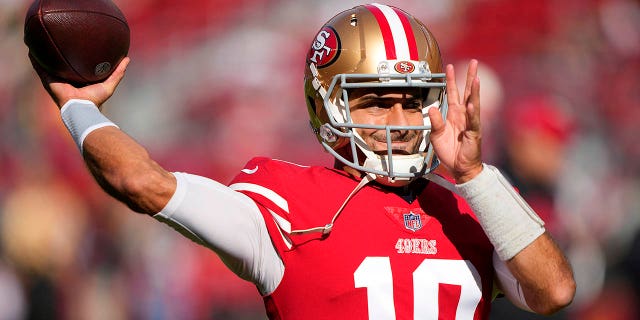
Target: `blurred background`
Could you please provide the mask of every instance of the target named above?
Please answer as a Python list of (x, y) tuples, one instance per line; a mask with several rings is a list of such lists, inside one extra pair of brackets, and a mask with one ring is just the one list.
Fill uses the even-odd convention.
[[(638, 140), (640, 116), (640, 2), (631, 0), (549, 0), (527, 1), (493, 0), (409, 0), (392, 3), (414, 14), (430, 27), (440, 44), (444, 62), (464, 68), (471, 57), (481, 60), (481, 71), (485, 161), (500, 166), (547, 222), (548, 228), (567, 253), (575, 269), (578, 291), (574, 304), (555, 319), (640, 319), (640, 144)], [(258, 291), (226, 270), (219, 258), (150, 218), (135, 214), (100, 191), (82, 164), (77, 150), (30, 65), (22, 39), (24, 18), (30, 0), (0, 0), (0, 319), (265, 319)], [(227, 183), (251, 157), (261, 155), (307, 164), (333, 165), (330, 157), (321, 150), (309, 128), (302, 87), (304, 56), (320, 25), (336, 13), (360, 3), (354, 1), (268, 0), (115, 0), (127, 17), (132, 31), (131, 63), (123, 83), (103, 110), (115, 123), (143, 144), (166, 169), (203, 175)], [(505, 299), (496, 299), (491, 319), (539, 319), (531, 314), (516, 311)]]

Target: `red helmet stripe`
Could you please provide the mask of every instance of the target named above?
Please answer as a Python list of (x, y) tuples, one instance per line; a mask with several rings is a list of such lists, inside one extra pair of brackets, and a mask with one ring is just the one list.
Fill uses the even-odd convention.
[(365, 5), (366, 8), (373, 14), (377, 21), (380, 27), (385, 46), (388, 61), (389, 60), (396, 60), (397, 58), (395, 44), (393, 36), (390, 25), (387, 19), (384, 14), (377, 6), (373, 5)]
[(408, 18), (406, 14), (397, 8), (393, 8), (393, 9), (399, 17), (405, 32), (408, 43), (410, 58), (412, 60), (418, 60), (419, 58), (418, 50), (415, 36), (412, 28)]

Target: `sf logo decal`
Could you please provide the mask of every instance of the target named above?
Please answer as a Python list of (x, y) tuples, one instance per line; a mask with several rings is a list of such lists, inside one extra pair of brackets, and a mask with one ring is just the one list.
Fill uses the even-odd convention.
[(308, 56), (308, 60), (313, 63), (319, 68), (330, 65), (332, 63), (337, 59), (340, 51), (340, 40), (336, 32), (333, 28), (326, 26), (318, 33), (310, 49)]
[(415, 70), (415, 66), (412, 62), (406, 61), (401, 61), (396, 63), (394, 67), (395, 71), (401, 74), (404, 74), (411, 73)]

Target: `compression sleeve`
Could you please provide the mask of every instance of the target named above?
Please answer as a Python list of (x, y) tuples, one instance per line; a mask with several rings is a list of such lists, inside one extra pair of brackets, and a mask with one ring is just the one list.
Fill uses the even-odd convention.
[(521, 309), (533, 312), (527, 304), (524, 294), (520, 285), (508, 268), (505, 261), (502, 260), (494, 250), (493, 257), (494, 268), (500, 291), (503, 292), (510, 302)]
[(229, 268), (233, 272), (243, 279), (253, 282), (263, 295), (271, 293), (281, 281), (284, 273), (284, 266), (272, 243), (265, 223), (259, 209), (253, 200), (243, 194), (232, 190), (226, 186), (208, 178), (184, 173), (173, 173), (177, 180), (177, 189), (168, 203), (154, 218), (170, 226), (190, 239), (213, 250)]

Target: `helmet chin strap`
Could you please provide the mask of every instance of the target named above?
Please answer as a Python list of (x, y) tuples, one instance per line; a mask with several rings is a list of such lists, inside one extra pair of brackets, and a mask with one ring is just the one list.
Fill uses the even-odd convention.
[(383, 159), (387, 156), (381, 156), (373, 153), (373, 157), (368, 156), (363, 165), (367, 169), (379, 171), (385, 171), (389, 172), (390, 176), (382, 175), (375, 175), (378, 183), (389, 186), (402, 186), (406, 182), (410, 181), (414, 178), (408, 177), (395, 177), (391, 175), (395, 172), (416, 172), (424, 166), (424, 158), (421, 154), (401, 155), (393, 155), (393, 171), (389, 167), (385, 169), (385, 165), (382, 163), (386, 163), (388, 167), (389, 162)]
[(332, 228), (336, 220), (350, 199), (361, 189), (368, 183), (376, 179), (376, 175), (371, 173), (367, 173), (351, 192), (334, 215), (332, 219), (329, 223), (324, 226), (306, 229), (300, 230), (292, 230), (290, 234), (293, 235), (302, 235), (306, 234), (319, 232), (324, 235), (328, 235), (332, 230)]
[[(394, 179), (390, 177), (378, 175), (371, 173), (366, 173), (366, 174), (346, 198), (340, 207), (335, 213), (330, 222), (323, 226), (306, 229), (292, 230), (289, 235), (303, 235), (313, 233), (320, 233), (324, 236), (330, 234), (335, 223), (335, 222), (353, 196), (367, 184), (374, 180), (380, 183), (382, 179), (387, 178), (387, 183), (381, 183), (390, 186), (394, 186), (394, 183), (402, 181), (410, 181), (410, 178), (398, 178)], [(431, 172), (424, 176), (429, 180), (455, 193), (455, 186), (445, 179)]]
[[(301, 235), (313, 233), (320, 233), (324, 236), (328, 235), (331, 231), (338, 217), (347, 204), (359, 190), (372, 181), (375, 181), (381, 184), (389, 186), (401, 186), (413, 179), (409, 178), (394, 178), (387, 176), (377, 175), (373, 173), (366, 173), (366, 174), (346, 198), (340, 207), (336, 212), (329, 223), (323, 226), (306, 229), (292, 230), (289, 235)], [(398, 155), (405, 161), (398, 161), (402, 163), (417, 163), (422, 164), (422, 157), (418, 153), (413, 155)], [(446, 186), (447, 181), (432, 173), (426, 175), (430, 180), (434, 180), (440, 184), (445, 184)], [(365, 162), (364, 166), (368, 168), (370, 166), (382, 166), (381, 161), (371, 161), (369, 157)], [(442, 180), (437, 180), (438, 177)]]
[[(338, 217), (347, 204), (359, 190), (372, 181), (375, 181), (383, 185), (390, 186), (403, 186), (414, 178), (406, 177), (395, 177), (380, 175), (368, 172), (361, 180), (346, 198), (329, 223), (324, 226), (298, 230), (292, 230), (289, 235), (302, 235), (312, 233), (322, 233), (323, 237), (331, 232), (335, 222)], [(411, 172), (412, 168), (421, 168), (424, 164), (424, 159), (422, 155), (418, 153), (410, 155), (394, 155), (394, 168), (398, 167), (407, 172)], [(368, 151), (373, 157), (368, 156), (364, 163), (364, 168), (390, 172), (384, 169), (382, 157), (370, 151)]]

